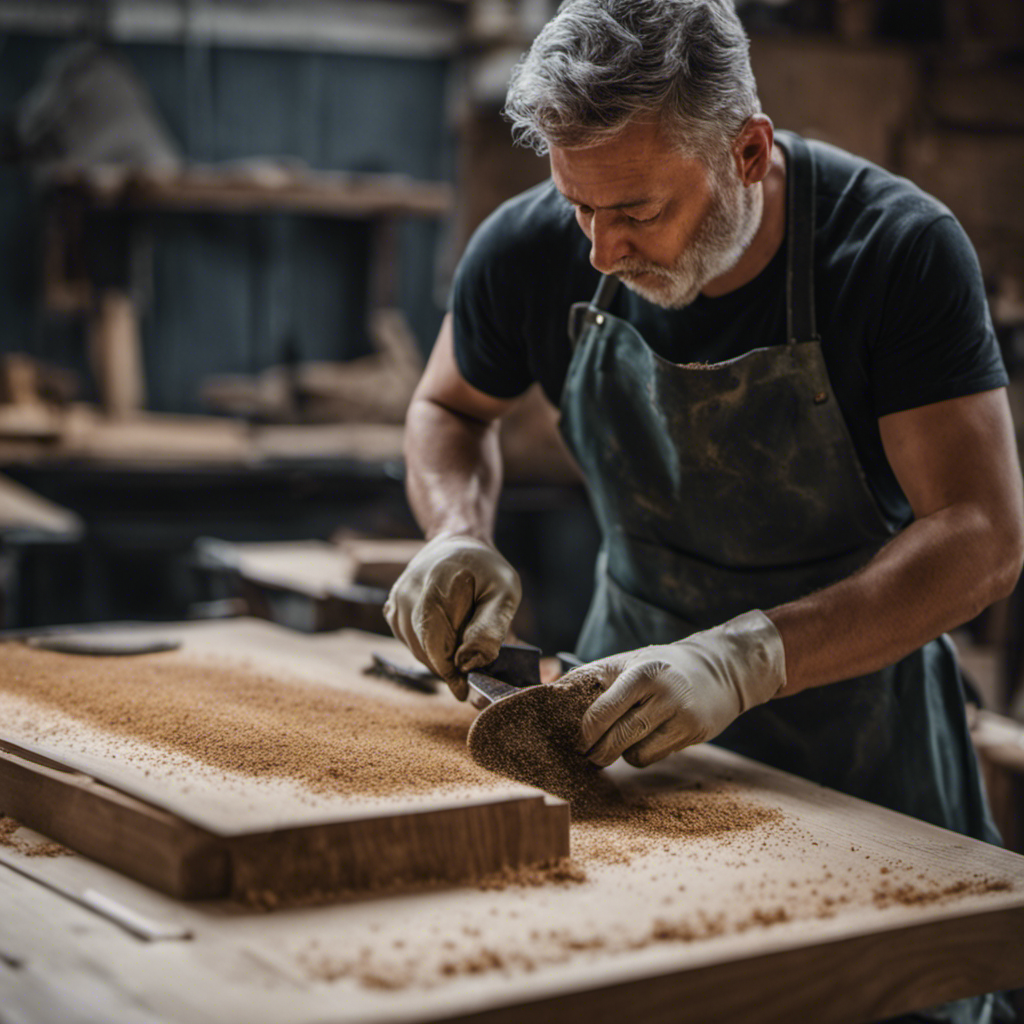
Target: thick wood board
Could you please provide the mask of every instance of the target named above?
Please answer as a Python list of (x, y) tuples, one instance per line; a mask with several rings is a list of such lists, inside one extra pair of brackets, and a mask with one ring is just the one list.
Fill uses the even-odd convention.
[[(502, 870), (558, 859), (568, 853), (568, 807), (539, 791), (493, 778), (473, 789), (414, 793), (389, 798), (312, 792), (297, 781), (235, 773), (135, 739), (111, 736), (61, 711), (0, 692), (0, 747), (0, 809), (66, 844), (175, 896), (193, 898), (286, 891), (295, 895), (314, 890), (357, 889), (428, 879), (457, 883)], [(283, 688), (311, 683), (414, 710), (452, 698), (404, 692), (393, 683), (362, 676), (372, 650), (383, 648), (400, 657), (396, 641), (351, 633), (317, 639), (252, 620), (162, 628), (161, 635), (182, 640), (180, 651), (150, 656), (186, 671), (198, 664), (253, 668)], [(415, 751), (409, 748), (405, 772), (416, 773)], [(150, 627), (129, 630), (134, 637), (156, 634)]]
[[(100, 730), (48, 708), (42, 718), (34, 703), (0, 692), (0, 737), (167, 811), (214, 834), (229, 837), (365, 817), (372, 812), (394, 814), (422, 810), (441, 810), (504, 800), (539, 798), (539, 790), (497, 779), (491, 785), (452, 794), (412, 793), (388, 799), (314, 794), (296, 782), (281, 778), (242, 776), (208, 766), (184, 754), (154, 748), (142, 741), (119, 738), (115, 744)], [(233, 665), (279, 679), (282, 686), (311, 684), (338, 689), (407, 708), (429, 701), (451, 700), (445, 691), (434, 697), (409, 692), (386, 680), (363, 676), (373, 651), (383, 651), (398, 660), (411, 658), (403, 646), (393, 639), (350, 631), (310, 636), (257, 620), (237, 619), (225, 621), (129, 629), (133, 636), (156, 636), (182, 640), (180, 651), (152, 656), (186, 666), (200, 662), (220, 667)]]

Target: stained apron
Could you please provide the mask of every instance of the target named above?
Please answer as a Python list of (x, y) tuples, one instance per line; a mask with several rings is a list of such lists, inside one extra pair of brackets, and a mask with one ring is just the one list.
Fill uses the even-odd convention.
[[(618, 281), (605, 277), (591, 303), (576, 303), (569, 320), (574, 350), (560, 403), (562, 433), (583, 471), (603, 537), (593, 597), (576, 649), (584, 660), (683, 638), (753, 608), (768, 609), (838, 581), (867, 563), (899, 528), (886, 520), (872, 494), (830, 383), (815, 323), (814, 294), (815, 171), (812, 152), (802, 139), (781, 131), (776, 137), (787, 157), (787, 344), (758, 348), (723, 363), (679, 365), (660, 356), (629, 323), (607, 312)], [(986, 803), (965, 716), (962, 680), (951, 641), (943, 635), (899, 661), (876, 672), (775, 700), (744, 713), (714, 741), (724, 747), (825, 785), (976, 838), (999, 842)], [(985, 997), (942, 1007), (925, 1020), (988, 1021), (993, 1001)]]

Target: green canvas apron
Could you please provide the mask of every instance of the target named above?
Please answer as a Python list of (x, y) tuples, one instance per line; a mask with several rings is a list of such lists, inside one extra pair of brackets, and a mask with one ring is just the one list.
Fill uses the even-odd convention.
[[(787, 155), (787, 344), (753, 350), (719, 365), (678, 365), (659, 356), (629, 323), (607, 312), (618, 281), (604, 277), (592, 302), (574, 305), (569, 328), (574, 350), (561, 401), (561, 431), (584, 472), (603, 537), (592, 602), (577, 646), (585, 661), (647, 645), (672, 642), (753, 608), (767, 609), (838, 581), (867, 563), (895, 531), (874, 500), (831, 387), (814, 321), (814, 167), (811, 149), (798, 137), (779, 132), (778, 140)], [(961, 679), (951, 642), (944, 635), (883, 670), (767, 703), (744, 714), (715, 740), (724, 747), (839, 790), (977, 838), (999, 842), (984, 797), (965, 717)], [(991, 998), (944, 1006), (933, 1019), (980, 1021), (988, 1019)]]

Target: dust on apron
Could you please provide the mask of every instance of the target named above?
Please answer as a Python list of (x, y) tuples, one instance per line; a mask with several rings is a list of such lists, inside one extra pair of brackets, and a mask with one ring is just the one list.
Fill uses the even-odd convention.
[[(872, 494), (832, 389), (815, 327), (814, 278), (815, 175), (812, 151), (800, 137), (780, 132), (776, 137), (787, 156), (787, 344), (756, 349), (721, 364), (683, 366), (661, 358), (629, 323), (607, 312), (619, 281), (604, 277), (592, 302), (573, 306), (569, 334), (574, 350), (561, 400), (561, 431), (584, 472), (603, 537), (592, 602), (577, 647), (585, 661), (651, 644), (672, 642), (753, 608), (767, 609), (838, 581), (865, 564), (897, 530), (883, 516)], [(944, 635), (883, 670), (767, 703), (745, 713), (715, 740), (724, 747), (839, 790), (977, 838), (999, 842), (987, 808), (965, 717), (962, 684), (952, 644)], [(981, 1001), (938, 1010), (934, 1019), (982, 1021)]]

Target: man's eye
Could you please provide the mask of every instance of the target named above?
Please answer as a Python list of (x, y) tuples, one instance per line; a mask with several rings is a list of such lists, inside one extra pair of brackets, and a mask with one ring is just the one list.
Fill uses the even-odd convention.
[(585, 216), (590, 216), (594, 213), (593, 209), (588, 206), (582, 205), (577, 205), (576, 208), (577, 212)]
[(653, 216), (645, 218), (639, 218), (627, 215), (627, 218), (630, 223), (639, 225), (652, 223), (653, 221), (657, 220), (661, 213), (658, 213)]

